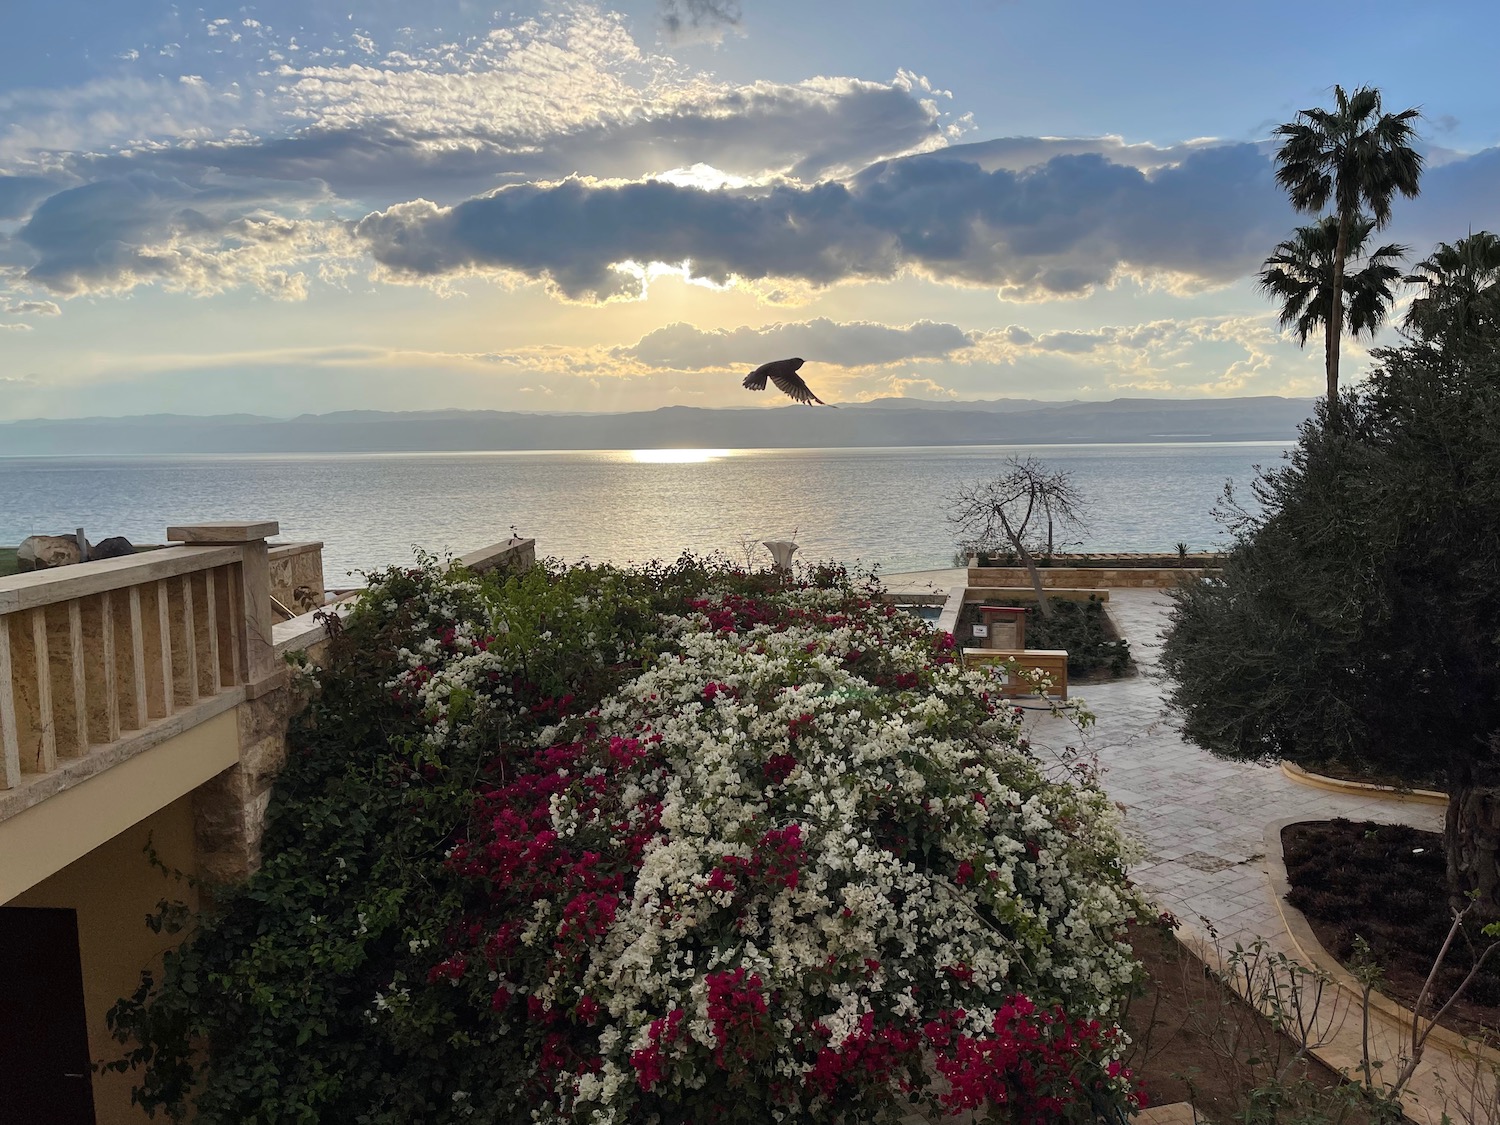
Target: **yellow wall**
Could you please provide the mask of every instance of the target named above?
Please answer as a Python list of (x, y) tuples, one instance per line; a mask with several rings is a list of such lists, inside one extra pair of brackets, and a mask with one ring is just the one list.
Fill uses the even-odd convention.
[[(183, 881), (170, 879), (150, 865), (144, 852), (148, 838), (165, 865), (191, 875), (195, 870), (192, 798), (186, 795), (99, 846), (5, 905), (11, 906), (72, 908), (77, 914), (91, 1056), (97, 1062), (119, 1057), (123, 1048), (110, 1037), (104, 1015), (117, 999), (136, 990), (143, 968), (160, 969), (162, 952), (178, 943), (181, 935), (153, 934), (144, 921), (162, 899), (183, 900), (196, 909), (198, 897)], [(147, 1120), (145, 1113), (129, 1104), (133, 1075), (95, 1073), (93, 1080), (98, 1125), (136, 1125)]]
[[(239, 762), (239, 730), (233, 706), (1, 822), (0, 827), (0, 903), (5, 903), (186, 794)], [(194, 712), (180, 712), (179, 717), (190, 720)]]

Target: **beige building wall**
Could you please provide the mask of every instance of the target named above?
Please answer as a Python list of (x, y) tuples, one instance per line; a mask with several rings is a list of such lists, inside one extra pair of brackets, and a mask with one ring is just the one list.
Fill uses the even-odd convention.
[[(172, 879), (149, 863), (145, 849), (149, 843), (165, 865), (191, 876), (195, 873), (194, 819), (191, 795), (181, 798), (110, 839), (5, 905), (9, 906), (70, 908), (76, 910), (91, 1055), (96, 1064), (120, 1057), (124, 1048), (110, 1036), (104, 1016), (117, 1000), (136, 991), (144, 968), (160, 972), (162, 952), (177, 945), (182, 935), (152, 933), (145, 920), (163, 899), (182, 901), (197, 909), (197, 893), (182, 880)], [(95, 1072), (92, 1080), (98, 1125), (137, 1125), (150, 1119), (130, 1103), (130, 1092), (137, 1075)]]

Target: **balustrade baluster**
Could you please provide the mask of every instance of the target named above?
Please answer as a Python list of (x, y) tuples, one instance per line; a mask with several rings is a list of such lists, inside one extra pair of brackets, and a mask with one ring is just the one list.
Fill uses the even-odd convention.
[(19, 738), (15, 701), (11, 685), (15, 682), (10, 635), (10, 619), (6, 616), (0, 616), (0, 787), (11, 788), (20, 782)]
[(115, 633), (115, 607), (117, 600), (112, 592), (105, 592), (99, 596), (97, 605), (100, 619), (99, 641), (101, 658), (99, 667), (101, 682), (102, 716), (102, 742), (113, 743), (120, 738), (121, 728), (118, 663)]
[(67, 602), (68, 646), (68, 666), (72, 697), (73, 738), (67, 756), (81, 756), (86, 753), (90, 744), (88, 698), (81, 599), (75, 599)]
[(206, 694), (217, 694), (221, 689), (223, 682), (221, 675), (219, 645), (215, 572), (211, 570), (202, 573), (201, 578), (204, 587), (203, 612), (201, 629), (206, 653), (205, 670)]
[(149, 721), (141, 590), (139, 586), (131, 586), (127, 592), (125, 620), (127, 632), (122, 647), (128, 654), (131, 670), (129, 702), (131, 707), (129, 729), (143, 729)]
[(197, 639), (194, 615), (194, 582), (191, 573), (180, 577), (177, 598), (176, 627), (173, 634), (173, 669), (178, 687), (179, 702), (184, 706), (191, 706), (198, 701), (200, 694), (197, 654)]
[(51, 672), (45, 608), (39, 607), (31, 611), (31, 636), (35, 682), (35, 693), (31, 701), (33, 710), (31, 718), (36, 748), (32, 760), (34, 772), (47, 773), (56, 768), (56, 726), (52, 705)]
[(167, 580), (156, 581), (154, 590), (156, 606), (155, 623), (156, 643), (153, 647), (152, 662), (159, 664), (158, 678), (153, 682), (153, 696), (158, 689), (161, 693), (159, 712), (152, 717), (165, 717), (171, 715), (175, 707), (175, 693), (168, 586)]

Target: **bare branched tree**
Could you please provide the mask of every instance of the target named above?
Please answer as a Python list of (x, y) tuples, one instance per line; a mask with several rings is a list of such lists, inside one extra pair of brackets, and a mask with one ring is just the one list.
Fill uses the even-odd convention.
[(1046, 596), (1034, 553), (1040, 550), (1051, 556), (1055, 531), (1083, 530), (1082, 498), (1069, 473), (1051, 468), (1037, 458), (1012, 456), (1003, 461), (1000, 472), (991, 479), (963, 486), (949, 499), (949, 520), (963, 542), (1007, 546), (1018, 556), (1029, 573), (1042, 617), (1050, 617), (1053, 611)]

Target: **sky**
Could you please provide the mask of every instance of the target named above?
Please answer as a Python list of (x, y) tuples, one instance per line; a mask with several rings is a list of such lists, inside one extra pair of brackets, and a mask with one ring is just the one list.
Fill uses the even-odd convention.
[[(1397, 202), (1387, 238), (1411, 247), (1410, 262), (1474, 229), (1500, 230), (1500, 85), (1463, 45), (1496, 40), (1500, 6), (1485, 3), (1324, 5), (1006, 0), (633, 0), (625, 4), (523, 3), (499, 9), (465, 0), (306, 0), (200, 6), (152, 1), (55, 0), (16, 8), (0, 41), (0, 419), (240, 412), (282, 416), (350, 409), (592, 411), (786, 404), (738, 385), (754, 365), (796, 354), (815, 393), (834, 403), (889, 397), (1086, 399), (1319, 394), (1321, 347), (1300, 348), (1254, 285), (1259, 264), (1300, 221), (1274, 182), (1274, 127), (1332, 99), (1333, 84), (1378, 86), (1390, 111), (1421, 108), (1422, 195)], [(1348, 342), (1343, 369), (1354, 380), (1366, 368), (1368, 341)]]

